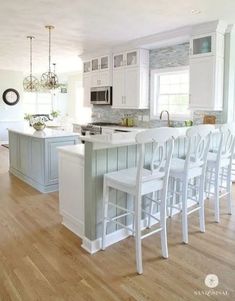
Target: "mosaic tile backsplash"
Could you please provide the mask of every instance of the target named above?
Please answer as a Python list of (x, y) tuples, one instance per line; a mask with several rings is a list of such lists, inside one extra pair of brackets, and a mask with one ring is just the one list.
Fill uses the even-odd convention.
[[(176, 45), (169, 47), (159, 49), (151, 50), (150, 53), (150, 72), (154, 69), (171, 68), (169, 67), (189, 66), (189, 43), (184, 43), (182, 44)], [(136, 126), (153, 127), (165, 124), (164, 122), (157, 120), (143, 121), (144, 116), (150, 116), (150, 110), (135, 110), (117, 109), (113, 109), (109, 106), (95, 106), (94, 104), (92, 111), (92, 121), (101, 121), (117, 123), (120, 122), (124, 115), (129, 114), (133, 116), (135, 120)], [(221, 111), (194, 111), (193, 116), (193, 120), (194, 124), (201, 124), (203, 121), (203, 115), (216, 115), (216, 123), (223, 123), (222, 117), (223, 115)], [(183, 126), (185, 122), (177, 121), (173, 121), (174, 126)]]

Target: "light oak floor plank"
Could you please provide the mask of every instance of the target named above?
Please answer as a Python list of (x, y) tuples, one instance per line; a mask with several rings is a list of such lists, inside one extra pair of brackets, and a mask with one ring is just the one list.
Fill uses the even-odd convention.
[[(235, 300), (235, 217), (226, 214), (226, 201), (221, 202), (221, 224), (215, 224), (213, 218), (213, 201), (206, 201), (206, 233), (200, 233), (197, 212), (189, 217), (189, 245), (181, 244), (181, 224), (180, 215), (168, 220), (168, 227), (169, 259), (162, 259), (161, 254), (159, 234), (152, 236), (143, 241), (144, 275), (136, 275), (134, 244), (133, 238), (127, 239), (91, 256), (81, 248), (81, 240), (61, 224), (58, 203), (58, 193), (42, 194), (8, 173), (8, 150), (0, 146), (0, 300), (23, 300), (94, 301), (135, 301), (214, 300)], [(206, 274), (216, 274), (219, 278), (219, 286), (215, 289), (221, 293), (227, 291), (228, 295), (198, 296), (194, 292), (209, 292), (204, 283)], [(232, 208), (235, 215), (235, 201)]]

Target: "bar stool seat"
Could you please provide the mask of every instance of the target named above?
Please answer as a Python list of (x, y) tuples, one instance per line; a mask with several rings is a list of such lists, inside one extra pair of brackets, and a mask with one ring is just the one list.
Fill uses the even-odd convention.
[[(137, 168), (128, 168), (130, 169), (126, 169), (115, 172), (112, 172), (104, 175), (104, 177), (106, 184), (107, 185), (119, 190), (126, 192), (128, 188), (129, 193), (133, 194), (136, 190), (136, 184)], [(158, 190), (162, 189), (163, 185), (163, 180), (164, 172), (151, 172), (150, 170), (144, 169), (142, 171), (142, 179), (141, 194), (147, 194), (152, 192), (155, 188)]]
[[(173, 158), (172, 161), (170, 169), (170, 176), (176, 178), (180, 178), (178, 179), (184, 178), (185, 174), (184, 175), (185, 169), (185, 160), (183, 159), (177, 158)], [(188, 166), (188, 178), (192, 178), (201, 173), (201, 169), (203, 164), (203, 161), (201, 161), (195, 162), (193, 158), (191, 158), (191, 160)]]
[[(209, 168), (215, 168), (215, 165), (218, 159), (218, 157), (217, 153), (211, 152), (208, 153), (207, 166)], [(228, 157), (222, 157), (220, 163), (220, 167), (224, 167), (228, 166), (230, 162), (230, 158)]]

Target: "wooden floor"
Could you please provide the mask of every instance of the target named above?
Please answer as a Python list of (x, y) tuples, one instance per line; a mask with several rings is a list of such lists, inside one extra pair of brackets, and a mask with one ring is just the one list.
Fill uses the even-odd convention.
[[(136, 275), (134, 253), (134, 242), (131, 237), (92, 256), (87, 253), (80, 247), (81, 241), (72, 233), (61, 225), (61, 220), (58, 210), (58, 193), (41, 194), (26, 184), (8, 174), (8, 152), (6, 148), (0, 147), (0, 300), (69, 300), (75, 301), (84, 300), (94, 301), (129, 300), (147, 301), (170, 300), (235, 300), (235, 208), (233, 203), (234, 216), (226, 215), (225, 201), (222, 205), (221, 224), (213, 223), (213, 217), (212, 202), (206, 202), (206, 234), (198, 232), (198, 218), (197, 213), (190, 217), (190, 233), (188, 246), (181, 243), (180, 217), (176, 216), (168, 222), (169, 252), (170, 257), (167, 261), (161, 258), (159, 235), (148, 237), (143, 243), (144, 275)], [(206, 274), (216, 274), (219, 279), (219, 286), (215, 289), (218, 295), (209, 297), (202, 295), (211, 290), (203, 284)]]

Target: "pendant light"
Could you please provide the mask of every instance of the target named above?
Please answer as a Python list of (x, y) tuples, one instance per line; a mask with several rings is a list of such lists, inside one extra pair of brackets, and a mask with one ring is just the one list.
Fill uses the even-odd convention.
[(57, 88), (58, 86), (58, 79), (57, 75), (53, 72), (51, 70), (51, 30), (55, 29), (54, 28), (54, 26), (50, 25), (45, 26), (45, 28), (49, 30), (49, 67), (48, 72), (42, 74), (41, 79), (41, 85), (44, 89), (48, 90), (52, 90)]
[(30, 75), (25, 78), (24, 77), (23, 84), (24, 91), (29, 92), (34, 92), (38, 91), (39, 87), (39, 83), (38, 79), (34, 76), (32, 74), (32, 42), (35, 37), (31, 36), (27, 36), (27, 40), (28, 38), (30, 42)]

